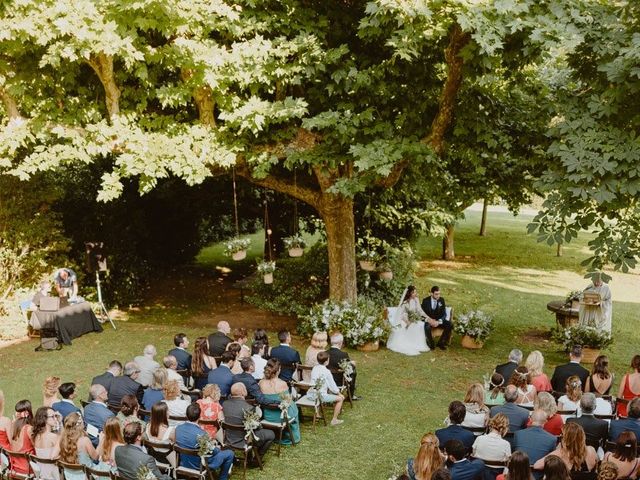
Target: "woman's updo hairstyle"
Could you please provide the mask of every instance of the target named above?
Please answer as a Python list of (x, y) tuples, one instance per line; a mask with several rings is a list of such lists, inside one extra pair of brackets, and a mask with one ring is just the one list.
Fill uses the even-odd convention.
[(274, 358), (270, 358), (267, 362), (266, 366), (264, 368), (264, 378), (269, 380), (277, 377), (279, 371), (281, 367), (279, 360)]

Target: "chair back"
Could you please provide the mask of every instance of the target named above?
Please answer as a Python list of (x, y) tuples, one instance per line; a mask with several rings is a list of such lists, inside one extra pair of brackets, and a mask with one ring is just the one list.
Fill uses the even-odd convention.
[(159, 468), (163, 471), (169, 471), (173, 468), (169, 461), (168, 456), (173, 450), (173, 442), (155, 442), (144, 438), (142, 441), (143, 446), (147, 449), (148, 454), (154, 457)]
[[(4, 453), (9, 461), (9, 467), (7, 471), (8, 475), (7, 474), (8, 478), (25, 478), (31, 476), (32, 472), (31, 466), (29, 462), (29, 454), (22, 452), (13, 451), (4, 449)], [(28, 467), (28, 473), (19, 473), (15, 471), (15, 459), (23, 459)]]
[(107, 406), (110, 411), (117, 415), (120, 411), (122, 406), (113, 404), (108, 404)]
[(197, 423), (201, 426), (203, 427), (208, 426), (212, 426), (216, 428), (217, 431), (221, 428), (221, 424), (220, 420), (200, 419), (199, 419)]
[(87, 480), (87, 474), (84, 465), (65, 462), (61, 460), (58, 460), (58, 466), (61, 468), (62, 478), (67, 478), (67, 471), (75, 472), (81, 472)]
[(169, 415), (169, 417), (168, 417), (170, 421), (179, 422), (187, 422), (188, 420), (186, 416), (179, 416)]
[(477, 433), (482, 434), (486, 433), (487, 429), (487, 427), (474, 427), (462, 425), (459, 425), (466, 430), (471, 432), (475, 434)]
[[(244, 426), (242, 425), (231, 424), (224, 421), (221, 424), (224, 433), (225, 445), (229, 446), (234, 449), (237, 449), (237, 447), (233, 447), (227, 440), (227, 432), (233, 431), (242, 432), (243, 437), (246, 432)], [(252, 445), (253, 439), (253, 435), (249, 435), (244, 439), (248, 449)]]
[(32, 469), (34, 472), (35, 478), (39, 480), (47, 478), (45, 479), (51, 480), (50, 475), (42, 475), (42, 465), (49, 465), (54, 467), (54, 471), (59, 475), (59, 468), (58, 464), (57, 459), (43, 458), (37, 456), (33, 454), (28, 454), (29, 461)]
[(85, 473), (88, 479), (99, 480), (110, 479), (112, 478), (112, 474), (110, 470), (100, 470), (93, 468), (85, 466)]
[(139, 408), (137, 412), (137, 416), (142, 420), (145, 420), (150, 417), (151, 413), (149, 410), (146, 410), (142, 408)]

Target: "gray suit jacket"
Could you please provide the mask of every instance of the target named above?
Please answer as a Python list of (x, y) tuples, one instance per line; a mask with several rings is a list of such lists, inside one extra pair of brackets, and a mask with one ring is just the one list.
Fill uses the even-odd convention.
[(116, 446), (114, 458), (118, 469), (119, 476), (126, 480), (137, 480), (137, 472), (141, 465), (146, 465), (158, 480), (172, 480), (169, 476), (163, 474), (159, 471), (154, 458), (141, 450), (138, 446), (132, 445)]
[[(243, 425), (244, 413), (245, 411), (249, 412), (254, 410), (255, 408), (244, 400), (240, 398), (230, 397), (223, 404), (223, 410), (225, 421), (226, 422), (233, 425)], [(240, 431), (228, 430), (225, 432), (226, 440), (232, 445), (236, 447), (243, 448), (245, 444), (244, 436), (244, 432)]]

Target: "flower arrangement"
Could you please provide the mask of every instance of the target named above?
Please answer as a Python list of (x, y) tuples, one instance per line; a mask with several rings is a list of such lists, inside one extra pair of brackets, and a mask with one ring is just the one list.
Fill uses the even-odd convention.
[(565, 299), (565, 305), (569, 305), (575, 300), (579, 300), (579, 299), (583, 292), (581, 291), (573, 291), (569, 292)]
[(275, 272), (276, 266), (275, 261), (263, 261), (258, 263), (257, 268), (258, 272), (262, 274), (266, 274)]
[(286, 249), (300, 248), (304, 249), (306, 247), (306, 243), (301, 235), (297, 234), (289, 237), (283, 238), (283, 242)]
[(584, 347), (596, 349), (604, 349), (608, 347), (613, 343), (613, 339), (610, 333), (591, 326), (581, 325), (575, 325), (565, 329), (556, 329), (552, 335), (553, 340), (560, 344), (567, 350), (571, 348), (575, 345), (580, 345)]
[(258, 414), (256, 410), (245, 410), (243, 414), (243, 425), (246, 433), (245, 440), (249, 440), (252, 436), (254, 440), (258, 440), (257, 436), (255, 435), (254, 431), (261, 428), (261, 418)]
[(345, 358), (339, 363), (339, 367), (343, 372), (344, 379), (346, 383), (351, 383), (352, 379), (352, 376), (354, 372), (354, 367), (353, 363), (349, 360)]
[(141, 464), (143, 465), (140, 465), (136, 472), (136, 479), (139, 480), (156, 480), (156, 477), (147, 465)]
[(205, 457), (211, 454), (218, 445), (216, 440), (213, 439), (207, 434), (197, 436), (198, 455), (201, 457)]
[(364, 248), (360, 250), (359, 249), (357, 256), (358, 259), (362, 261), (366, 261), (370, 262), (375, 263), (379, 260), (380, 257), (378, 253), (373, 249)]
[(406, 309), (408, 323), (407, 328), (411, 323), (416, 323), (424, 319), (422, 317), (419, 313), (415, 312), (417, 311)]
[(279, 398), (280, 396), (280, 401), (279, 405), (278, 405), (281, 411), (281, 418), (288, 419), (290, 414), (288, 413), (289, 409), (293, 403), (293, 399), (291, 394), (285, 391), (285, 392), (280, 393)]
[(386, 338), (389, 332), (389, 326), (384, 320), (381, 310), (371, 301), (360, 300), (356, 305), (349, 302), (335, 302), (327, 299), (324, 303), (314, 305), (307, 316), (302, 316), (298, 329), (301, 334), (310, 337), (317, 331), (340, 331), (344, 336), (346, 345), (359, 346), (366, 343)]
[(251, 240), (248, 238), (241, 238), (237, 237), (230, 240), (225, 243), (225, 249), (224, 251), (225, 255), (230, 256), (241, 251), (247, 250), (251, 244)]
[(466, 335), (475, 339), (480, 342), (484, 342), (491, 334), (494, 328), (493, 318), (489, 315), (479, 310), (475, 310), (459, 316), (453, 326), (455, 332), (462, 335)]

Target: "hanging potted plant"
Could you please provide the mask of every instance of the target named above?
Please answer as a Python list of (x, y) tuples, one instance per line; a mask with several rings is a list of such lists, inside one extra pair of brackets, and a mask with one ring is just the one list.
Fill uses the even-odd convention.
[(494, 326), (492, 317), (479, 310), (475, 310), (459, 316), (454, 324), (453, 328), (456, 333), (463, 335), (462, 342), (462, 347), (470, 349), (477, 349), (481, 348), (486, 340), (490, 335), (493, 330)]
[(383, 261), (377, 265), (377, 269), (380, 279), (387, 281), (388, 281), (392, 280), (393, 276), (392, 268), (389, 262), (385, 260), (386, 261)]
[(379, 257), (376, 251), (372, 249), (363, 249), (359, 252), (358, 256), (360, 267), (363, 271), (376, 271), (376, 262), (378, 261)]
[(246, 258), (247, 250), (251, 243), (251, 240), (248, 238), (241, 238), (237, 237), (230, 240), (225, 244), (225, 255), (231, 256), (234, 261), (238, 261), (242, 260)]
[(263, 275), (263, 280), (265, 284), (273, 284), (273, 273), (276, 267), (274, 261), (263, 261), (258, 264), (257, 268), (258, 272)]
[(301, 235), (297, 234), (284, 238), (283, 241), (286, 249), (288, 249), (288, 253), (290, 257), (301, 257), (305, 248), (306, 244), (304, 240)]

